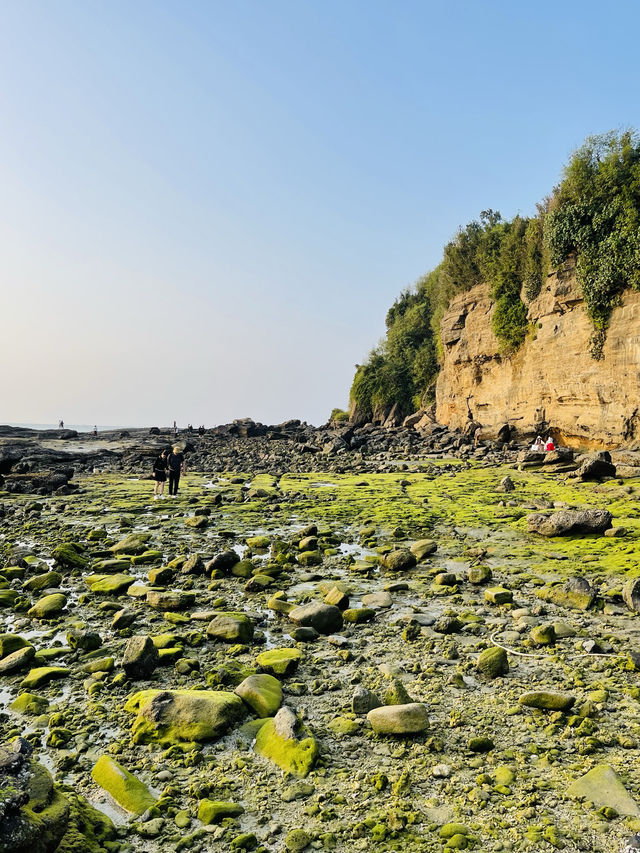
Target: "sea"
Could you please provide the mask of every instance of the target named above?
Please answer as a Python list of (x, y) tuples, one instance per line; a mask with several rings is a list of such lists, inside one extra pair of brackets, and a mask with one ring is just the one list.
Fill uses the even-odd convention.
[[(33, 423), (23, 423), (7, 422), (7, 426), (26, 428), (40, 431), (45, 430), (58, 430), (58, 423), (39, 424)], [(92, 433), (94, 429), (94, 425), (69, 423), (65, 422), (63, 428), (83, 432)], [(130, 425), (103, 425), (97, 424), (97, 431), (108, 431), (122, 429), (136, 429)]]

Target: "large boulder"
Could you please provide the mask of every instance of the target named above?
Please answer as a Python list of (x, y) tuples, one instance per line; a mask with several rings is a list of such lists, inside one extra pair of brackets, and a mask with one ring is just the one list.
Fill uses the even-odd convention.
[(635, 612), (640, 612), (640, 578), (630, 578), (624, 585), (622, 590), (623, 600), (629, 609)]
[(186, 690), (147, 690), (136, 693), (127, 700), (124, 710), (137, 715), (132, 728), (133, 743), (149, 743), (156, 742), (167, 745), (214, 740), (227, 732), (246, 712), (240, 696), (223, 691)]
[(311, 602), (309, 603), (295, 607), (289, 614), (289, 618), (298, 625), (303, 626), (312, 627), (322, 634), (331, 634), (342, 629), (343, 625), (343, 616), (341, 611), (338, 607), (320, 602)]
[(607, 450), (588, 456), (582, 463), (576, 474), (578, 478), (584, 481), (599, 480), (609, 477), (615, 477), (616, 473), (616, 466), (612, 463), (610, 454)]
[(587, 509), (585, 510), (561, 510), (548, 516), (538, 513), (527, 516), (527, 523), (530, 532), (535, 532), (547, 537), (587, 534), (601, 534), (612, 526), (612, 515), (608, 510), (598, 509)]
[(114, 849), (115, 829), (110, 820), (69, 789), (62, 793), (54, 784), (49, 772), (31, 758), (31, 747), (23, 738), (17, 738), (10, 746), (0, 749), (0, 853), (70, 853), (75, 850), (90, 853), (105, 853)]
[(593, 605), (596, 597), (596, 591), (586, 578), (575, 577), (569, 579), (563, 584), (553, 584), (543, 587), (537, 591), (537, 596), (541, 599), (560, 606), (586, 611)]

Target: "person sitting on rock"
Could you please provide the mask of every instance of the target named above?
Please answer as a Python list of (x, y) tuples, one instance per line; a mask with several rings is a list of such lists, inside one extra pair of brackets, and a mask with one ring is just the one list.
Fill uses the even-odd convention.
[(555, 446), (553, 440), (549, 435), (546, 440), (545, 448), (547, 452), (551, 452), (555, 450)]
[(155, 459), (153, 467), (153, 474), (155, 482), (154, 491), (154, 500), (160, 498), (164, 498), (164, 485), (167, 479), (168, 459), (168, 454), (166, 449), (163, 449), (160, 455)]

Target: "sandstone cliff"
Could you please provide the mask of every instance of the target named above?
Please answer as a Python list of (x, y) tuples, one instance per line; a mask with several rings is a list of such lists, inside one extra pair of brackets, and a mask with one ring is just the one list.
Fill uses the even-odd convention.
[(480, 285), (454, 299), (440, 324), (445, 359), (436, 388), (436, 415), (438, 422), (457, 428), (463, 427), (470, 417), (483, 425), (483, 434), (493, 436), (503, 423), (511, 423), (521, 434), (553, 430), (555, 437), (565, 443), (596, 447), (629, 444), (640, 438), (640, 292), (626, 291), (622, 304), (613, 311), (602, 361), (595, 361), (588, 352), (592, 326), (586, 313), (572, 263), (568, 262), (563, 268), (548, 277), (538, 298), (530, 303), (528, 316), (533, 330), (515, 355), (507, 357), (500, 354), (498, 343), (491, 329), (492, 300), (487, 286)]

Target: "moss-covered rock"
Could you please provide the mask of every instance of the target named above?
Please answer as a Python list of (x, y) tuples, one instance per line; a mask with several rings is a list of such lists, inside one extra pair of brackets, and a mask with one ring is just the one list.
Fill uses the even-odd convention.
[(511, 591), (503, 587), (492, 587), (485, 589), (484, 596), (485, 601), (491, 604), (501, 605), (504, 604), (511, 603), (513, 599), (513, 595)]
[(29, 691), (45, 685), (55, 680), (67, 677), (70, 671), (67, 667), (46, 666), (33, 668), (19, 685), (21, 689)]
[(10, 654), (0, 660), (0, 675), (7, 675), (22, 670), (28, 666), (35, 656), (35, 649), (31, 646), (26, 646)]
[(87, 576), (84, 581), (94, 595), (120, 595), (126, 592), (136, 579), (128, 574), (118, 573), (113, 575), (100, 575), (96, 574)]
[(37, 601), (28, 611), (28, 615), (33, 618), (44, 620), (53, 619), (57, 618), (63, 611), (67, 603), (67, 597), (61, 593), (55, 593), (45, 596)]
[(278, 648), (265, 651), (261, 653), (257, 656), (256, 661), (260, 667), (273, 675), (277, 675), (285, 677), (295, 673), (302, 658), (302, 652), (296, 648)]
[(76, 543), (64, 543), (53, 549), (53, 556), (56, 563), (66, 568), (75, 569), (85, 569), (88, 565), (89, 561), (82, 546)]
[(117, 543), (110, 547), (110, 551), (116, 555), (138, 555), (144, 553), (147, 549), (147, 544), (152, 535), (143, 531), (139, 533), (133, 533), (129, 534)]
[(276, 678), (268, 674), (256, 674), (245, 679), (236, 687), (235, 691), (258, 717), (265, 718), (274, 716), (282, 703), (282, 686)]
[(33, 592), (42, 590), (43, 589), (51, 589), (59, 587), (62, 582), (62, 575), (58, 572), (54, 571), (50, 571), (35, 576), (23, 583), (23, 589)]
[(22, 692), (8, 707), (15, 713), (34, 716), (44, 713), (48, 707), (49, 703), (48, 698), (29, 692)]
[(0, 659), (26, 646), (31, 645), (28, 640), (17, 634), (5, 633), (0, 635)]
[(207, 626), (207, 634), (211, 637), (218, 640), (229, 643), (249, 643), (252, 641), (254, 632), (254, 623), (249, 617), (242, 613), (228, 612), (221, 612), (216, 615)]
[(240, 805), (232, 802), (224, 801), (215, 801), (208, 799), (204, 799), (199, 802), (198, 811), (198, 818), (203, 824), (208, 825), (219, 823), (225, 818), (236, 817), (244, 813), (244, 808)]
[(478, 659), (477, 666), (484, 676), (490, 679), (496, 678), (509, 673), (509, 666), (507, 653), (504, 649), (497, 647), (492, 647), (482, 651)]
[(299, 734), (295, 731), (298, 725), (290, 721), (291, 713), (290, 709), (283, 707), (274, 718), (268, 719), (260, 728), (256, 735), (255, 748), (256, 752), (272, 761), (284, 771), (302, 777), (306, 777), (313, 767), (318, 756), (318, 748), (316, 740), (311, 733), (306, 730), (302, 729)]
[(156, 800), (143, 783), (110, 756), (103, 754), (98, 760), (91, 771), (92, 779), (104, 790), (126, 811), (139, 815), (146, 811)]
[(404, 548), (393, 550), (384, 556), (383, 565), (388, 569), (392, 571), (404, 571), (413, 568), (417, 563), (416, 555), (409, 549)]
[(565, 693), (560, 693), (548, 691), (531, 691), (524, 694), (519, 697), (519, 703), (527, 707), (555, 711), (567, 711), (575, 704), (575, 696)]
[(596, 806), (615, 809), (618, 814), (636, 817), (640, 815), (640, 808), (633, 798), (628, 793), (622, 781), (618, 775), (609, 765), (598, 765), (576, 780), (570, 785), (567, 792), (570, 797), (582, 799), (592, 802)]
[(138, 743), (160, 742), (166, 745), (214, 740), (226, 732), (246, 714), (242, 700), (236, 694), (220, 691), (190, 690), (145, 690), (132, 695), (125, 704), (125, 710), (137, 715), (132, 728), (133, 742)]

